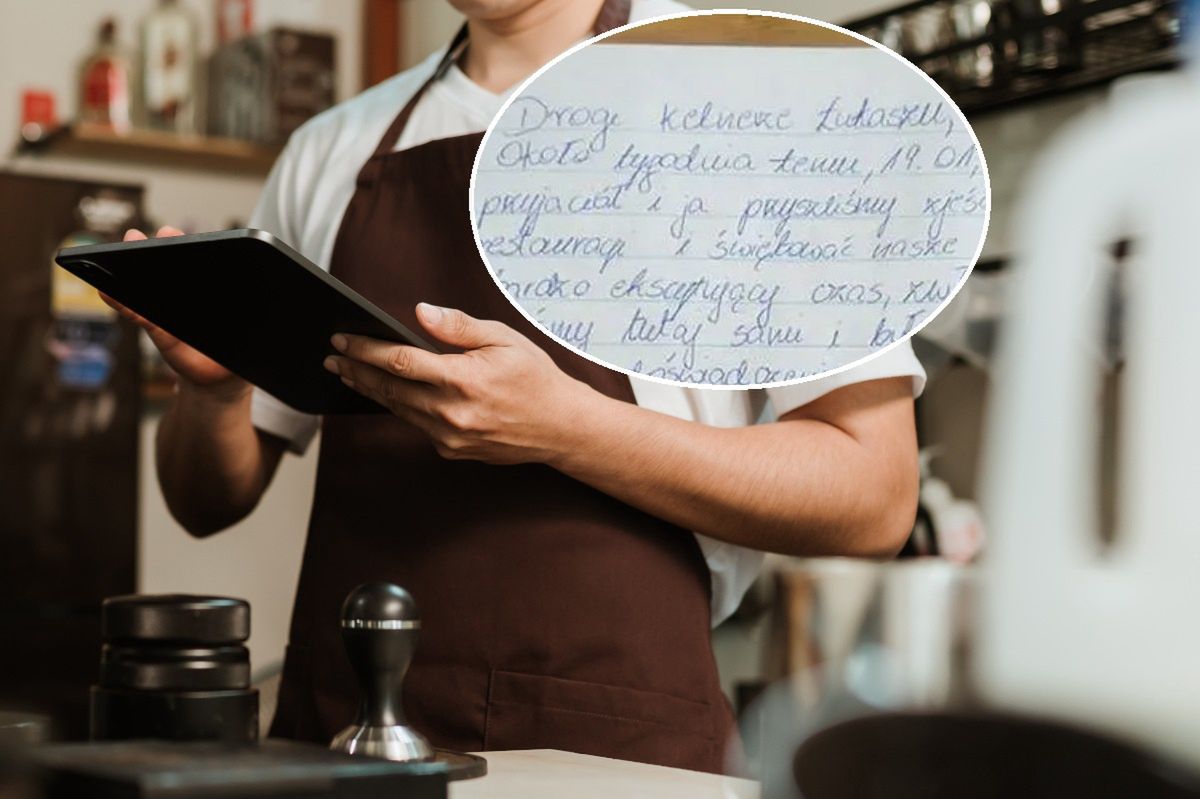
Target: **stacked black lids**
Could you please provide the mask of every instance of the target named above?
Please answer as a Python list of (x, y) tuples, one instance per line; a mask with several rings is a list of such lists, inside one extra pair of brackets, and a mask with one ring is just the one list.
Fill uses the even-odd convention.
[(244, 600), (186, 595), (134, 595), (107, 599), (102, 608), (103, 649), (101, 654), (100, 683), (91, 690), (91, 735), (96, 740), (135, 739), (253, 741), (258, 737), (258, 693), (250, 688), (250, 662), (245, 644), (250, 632), (250, 607)]

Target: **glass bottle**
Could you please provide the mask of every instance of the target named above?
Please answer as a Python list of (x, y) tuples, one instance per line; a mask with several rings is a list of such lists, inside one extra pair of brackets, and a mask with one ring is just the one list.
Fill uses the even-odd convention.
[(79, 118), (81, 122), (109, 128), (122, 134), (130, 129), (130, 82), (131, 70), (129, 61), (116, 45), (116, 22), (110, 18), (101, 23), (96, 49), (86, 58), (82, 68), (79, 101)]
[(252, 29), (253, 21), (253, 0), (217, 0), (217, 21), (218, 45), (223, 45), (241, 38), (249, 34)]
[(159, 5), (145, 20), (142, 29), (142, 53), (143, 69), (142, 82), (143, 108), (146, 127), (183, 134), (195, 133), (196, 128), (197, 68), (197, 24), (189, 12), (176, 0), (160, 0)]

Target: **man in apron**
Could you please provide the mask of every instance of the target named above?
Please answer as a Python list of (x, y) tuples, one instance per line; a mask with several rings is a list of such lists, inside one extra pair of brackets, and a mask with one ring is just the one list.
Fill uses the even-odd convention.
[[(173, 514), (195, 535), (224, 529), (254, 509), (286, 448), (300, 453), (321, 427), (317, 483), (273, 734), (325, 743), (354, 716), (357, 688), (337, 635), (339, 603), (360, 582), (388, 579), (409, 589), (423, 612), (422, 642), (407, 680), (405, 702), (412, 722), (438, 746), (463, 750), (553, 748), (717, 772), (733, 725), (711, 652), (710, 625), (728, 616), (761, 566), (761, 549), (804, 554), (888, 554), (899, 548), (911, 526), (917, 486), (912, 397), (924, 375), (906, 345), (845, 374), (767, 393), (688, 390), (630, 379), (573, 354), (543, 335), (507, 302), (482, 265), (470, 230), (467, 183), (482, 131), (513, 85), (570, 43), (629, 21), (683, 9), (666, 0), (518, 0), (464, 3), (468, 23), (445, 52), (315, 119), (295, 135), (273, 171), (252, 224), (276, 233), (388, 312), (461, 353), (439, 356), (357, 339), (334, 341), (343, 354), (326, 363), (355, 388), (386, 403), (395, 415), (304, 417), (251, 387), (159, 329), (148, 332), (180, 376), (180, 392), (162, 419), (158, 445), (160, 483)], [(780, 423), (753, 425), (768, 401)]]

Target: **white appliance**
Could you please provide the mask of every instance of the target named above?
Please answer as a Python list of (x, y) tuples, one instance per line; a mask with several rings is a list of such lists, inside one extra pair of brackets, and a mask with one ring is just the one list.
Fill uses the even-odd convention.
[[(1200, 320), (1200, 80), (1193, 70), (1158, 92), (1135, 92), (1067, 129), (1048, 149), (1020, 204), (1017, 233), (1018, 257), (996, 369), (985, 460), (984, 503), (990, 538), (984, 565), (976, 675), (981, 692), (995, 704), (1098, 726), (1200, 766)], [(1124, 348), (1127, 362), (1121, 406), (1117, 541), (1108, 549), (1098, 541), (1097, 498), (1100, 369), (1096, 348), (1107, 295), (1104, 276), (1095, 274), (1109, 245), (1124, 234), (1134, 237), (1136, 261), (1129, 269)]]

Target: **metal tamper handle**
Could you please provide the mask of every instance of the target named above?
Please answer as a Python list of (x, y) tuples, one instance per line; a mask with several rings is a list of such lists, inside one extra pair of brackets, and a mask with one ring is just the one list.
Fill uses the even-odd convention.
[(402, 707), (401, 693), (404, 678), (414, 654), (420, 621), (414, 599), (403, 589), (386, 581), (359, 585), (346, 597), (341, 614), (341, 631), (347, 654), (363, 689), (363, 698), (356, 721), (335, 736), (329, 748), (351, 754), (362, 754), (397, 761), (420, 761), (434, 759), (434, 749), (420, 733), (408, 726)]

